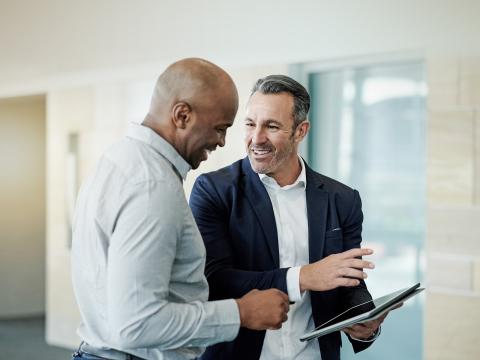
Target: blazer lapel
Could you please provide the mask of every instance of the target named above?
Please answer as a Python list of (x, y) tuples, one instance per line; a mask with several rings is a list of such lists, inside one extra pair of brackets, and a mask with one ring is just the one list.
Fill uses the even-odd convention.
[(266, 238), (269, 251), (274, 264), (275, 268), (279, 268), (279, 258), (278, 239), (275, 219), (272, 205), (268, 194), (258, 175), (251, 168), (248, 158), (247, 156), (242, 162), (242, 167), (244, 175), (240, 184), (245, 196), (251, 204), (252, 208), (255, 213)]
[(322, 258), (324, 250), (328, 203), (328, 193), (323, 190), (323, 184), (318, 175), (307, 166), (306, 167), (306, 177), (307, 181), (306, 194), (308, 224), (309, 236), (309, 257), (310, 263), (316, 262)]

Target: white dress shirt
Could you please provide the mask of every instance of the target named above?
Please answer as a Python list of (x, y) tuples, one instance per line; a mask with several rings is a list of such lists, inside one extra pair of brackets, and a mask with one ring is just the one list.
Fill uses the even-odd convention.
[(306, 202), (306, 175), (304, 161), (299, 157), (302, 169), (300, 175), (293, 184), (282, 187), (272, 178), (263, 174), (258, 174), (268, 193), (273, 207), (277, 230), (279, 253), (279, 264), (281, 268), (291, 267), (287, 273), (287, 288), (290, 301), (295, 301), (295, 304), (291, 305), (287, 320), (280, 330), (267, 330), (260, 359), (265, 360), (286, 360), (321, 359), (318, 341), (300, 342), (300, 336), (315, 328), (311, 309), (310, 292), (300, 293), (299, 276), (301, 266), (309, 263), (308, 230), (308, 224)]
[(207, 302), (208, 287), (204, 272), (206, 253), (202, 239), (184, 195), (182, 183), (190, 167), (171, 145), (149, 128), (131, 123), (126, 137), (111, 147), (102, 157), (93, 175), (86, 181), (79, 194), (73, 227), (72, 266), (73, 285), (82, 320), (77, 334), (86, 342), (93, 353), (111, 359), (123, 359), (125, 352), (147, 359), (191, 359), (200, 355), (206, 346), (219, 342), (233, 340), (238, 333), (240, 322), (237, 304), (234, 300)]

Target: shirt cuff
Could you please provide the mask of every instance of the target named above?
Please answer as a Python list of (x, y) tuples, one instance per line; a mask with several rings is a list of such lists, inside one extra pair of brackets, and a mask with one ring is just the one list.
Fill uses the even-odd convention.
[(352, 339), (360, 342), (364, 342), (367, 343), (375, 341), (377, 339), (381, 332), (381, 326), (379, 326), (379, 327), (374, 333), (372, 336), (366, 339), (358, 339), (351, 336)]
[(295, 266), (297, 267), (292, 267), (287, 270), (286, 280), (289, 299), (292, 302), (298, 301), (302, 300), (305, 292), (302, 293), (300, 290), (300, 270), (301, 266)]
[(226, 300), (222, 300), (207, 302), (207, 304), (214, 304), (214, 314), (215, 322), (207, 325), (213, 325), (212, 327), (215, 333), (213, 337), (215, 339), (214, 343), (234, 340), (237, 336), (240, 328), (240, 316), (237, 302), (233, 299)]

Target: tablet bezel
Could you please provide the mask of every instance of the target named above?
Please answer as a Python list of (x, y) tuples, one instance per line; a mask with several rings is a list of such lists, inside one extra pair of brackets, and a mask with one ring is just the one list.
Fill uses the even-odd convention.
[[(416, 295), (425, 289), (419, 288), (420, 282), (410, 287), (395, 291), (378, 298), (353, 306), (317, 327), (312, 331), (303, 335), (300, 339), (300, 341), (308, 341), (355, 324), (373, 320), (379, 317), (399, 304)], [(347, 312), (359, 306), (378, 301), (384, 297), (388, 297), (388, 300), (386, 300), (375, 308), (347, 319), (325, 326)]]

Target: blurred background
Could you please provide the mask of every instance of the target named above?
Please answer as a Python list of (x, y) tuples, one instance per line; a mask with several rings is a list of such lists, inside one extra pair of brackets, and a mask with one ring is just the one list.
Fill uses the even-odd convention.
[(276, 0), (231, 2), (219, 0), (173, 1), (130, 1), (0, 0), (0, 359), (67, 359), (79, 342), (75, 332), (79, 318), (71, 286), (70, 262), (83, 259), (70, 259), (70, 222), (78, 188), (107, 146), (122, 136), (129, 122), (141, 122), (147, 110), (154, 82), (168, 64), (183, 57), (203, 57), (220, 65), (230, 73), (238, 86), (241, 102), (237, 120), (227, 136), (227, 146), (216, 151), (199, 169), (189, 174), (184, 186), (187, 197), (198, 173), (213, 170), (244, 157), (242, 118), (251, 86), (257, 78), (274, 73), (288, 74), (303, 83), (312, 94), (311, 129), (301, 153), (314, 169), (360, 190), (364, 212), (364, 244), (375, 249), (376, 268), (366, 281), (374, 297), (421, 281), (427, 292), (405, 304), (403, 309), (390, 315), (379, 340), (368, 350), (354, 357), (348, 345), (342, 348), (342, 359), (480, 359), (480, 135), (480, 1), (366, 0), (362, 1)]

